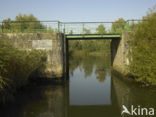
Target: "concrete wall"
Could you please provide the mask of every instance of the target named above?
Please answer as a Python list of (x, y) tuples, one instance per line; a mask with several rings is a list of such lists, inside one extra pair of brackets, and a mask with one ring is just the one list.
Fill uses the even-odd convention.
[(46, 67), (39, 72), (34, 72), (35, 77), (47, 77), (47, 78), (62, 77), (63, 75), (63, 65), (64, 59), (63, 61), (64, 56), (63, 52), (64, 40), (63, 41), (64, 37), (63, 34), (49, 33), (33, 33), (35, 34), (30, 33), (28, 34), (22, 33), (20, 34), (0, 34), (0, 39), (7, 39), (12, 42), (15, 47), (28, 50), (35, 49), (43, 50), (46, 51), (47, 55), (48, 55), (47, 60)]
[(111, 46), (111, 59), (113, 68), (117, 71), (120, 72), (125, 75), (128, 74), (129, 70), (128, 71), (128, 66), (130, 63), (130, 42), (132, 39), (132, 35), (128, 32), (124, 32), (122, 35), (121, 39), (113, 40), (112, 39)]

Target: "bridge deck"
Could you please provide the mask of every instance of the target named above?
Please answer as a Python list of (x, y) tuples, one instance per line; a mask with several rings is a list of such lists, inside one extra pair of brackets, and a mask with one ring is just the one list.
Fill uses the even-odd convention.
[(86, 39), (120, 39), (121, 37), (121, 35), (119, 34), (67, 34), (66, 37), (66, 39), (74, 40), (77, 39), (83, 39), (81, 40)]

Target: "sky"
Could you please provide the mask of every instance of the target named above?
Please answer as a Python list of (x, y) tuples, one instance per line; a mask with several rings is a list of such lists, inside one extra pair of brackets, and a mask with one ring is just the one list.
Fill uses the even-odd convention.
[(63, 22), (80, 21), (104, 21), (109, 22), (114, 21), (121, 17), (125, 19), (125, 20), (132, 19), (141, 19), (143, 15), (144, 16), (145, 16), (149, 8), (152, 8), (155, 4), (156, 6), (156, 0), (0, 0), (0, 21), (7, 18), (11, 18), (13, 20), (19, 13), (26, 14), (31, 14), (31, 13), (40, 20), (44, 21), (47, 20), (58, 20)]

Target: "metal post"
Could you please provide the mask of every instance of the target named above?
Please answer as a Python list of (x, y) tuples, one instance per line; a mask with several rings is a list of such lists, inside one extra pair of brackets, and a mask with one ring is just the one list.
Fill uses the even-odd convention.
[(84, 22), (82, 25), (83, 26), (82, 29), (83, 32), (82, 32), (84, 35), (84, 28), (85, 30), (84, 26)]
[(3, 34), (3, 29), (4, 25), (3, 27), (3, 21), (2, 24), (2, 32)]
[(60, 32), (60, 22), (58, 20), (58, 32)]
[(126, 30), (129, 31), (129, 20), (127, 20), (126, 26)]
[(65, 25), (64, 23), (63, 33), (65, 34), (66, 33), (65, 30)]

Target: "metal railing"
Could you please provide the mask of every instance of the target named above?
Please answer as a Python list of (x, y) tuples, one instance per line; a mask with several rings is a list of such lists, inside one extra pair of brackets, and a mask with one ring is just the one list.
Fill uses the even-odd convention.
[[(67, 34), (96, 34), (100, 33), (104, 34), (121, 33), (122, 31), (126, 31), (135, 30), (137, 26), (138, 22), (141, 22), (141, 20), (127, 20), (127, 21), (123, 23), (119, 22), (118, 23), (116, 22), (69, 22), (51, 21), (16, 21), (4, 22), (0, 22), (0, 32), (5, 33), (30, 33), (47, 32), (59, 32)], [(117, 29), (115, 29), (114, 30), (113, 25), (117, 24), (116, 25)]]

